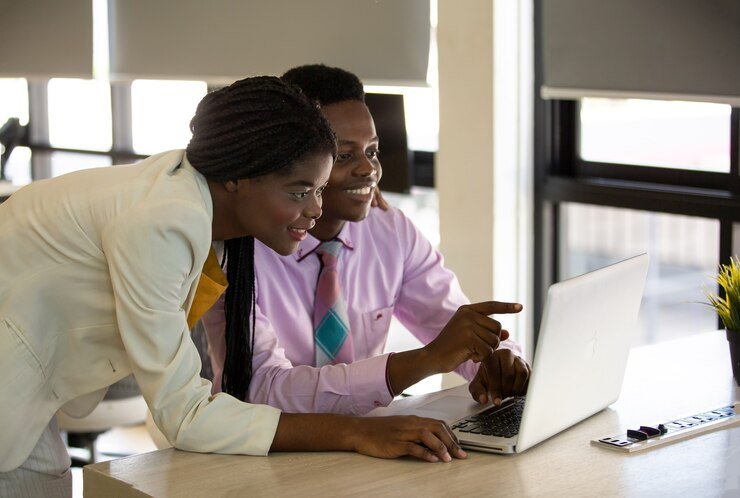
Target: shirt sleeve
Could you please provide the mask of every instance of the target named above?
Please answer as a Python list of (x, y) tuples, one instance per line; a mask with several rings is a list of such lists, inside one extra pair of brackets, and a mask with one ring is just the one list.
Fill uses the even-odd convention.
[[(253, 369), (248, 395), (249, 402), (267, 404), (291, 413), (333, 413), (362, 415), (379, 406), (387, 406), (393, 398), (387, 386), (385, 375), (388, 354), (347, 364), (327, 365), (320, 368), (304, 365), (295, 366), (288, 360), (271, 323), (257, 306), (255, 318)], [(216, 305), (207, 312), (203, 319), (207, 337), (209, 354), (214, 373), (214, 391), (221, 389), (221, 378), (225, 356), (225, 318), (222, 297)]]
[[(396, 231), (405, 258), (404, 267), (403, 284), (395, 305), (394, 314), (405, 327), (425, 345), (434, 340), (460, 306), (471, 303), (463, 292), (455, 274), (444, 266), (444, 260), (441, 254), (432, 247), (430, 243), (412, 222), (398, 211)], [(478, 371), (478, 364), (468, 360), (454, 370), (470, 382)], [(521, 354), (521, 350), (516, 342), (507, 340), (500, 343), (499, 348), (513, 349), (517, 354)]]
[(175, 447), (190, 451), (258, 455), (266, 455), (272, 443), (281, 412), (273, 407), (246, 404), (224, 394), (212, 396), (210, 383), (200, 378), (200, 360), (196, 349), (190, 338), (183, 306), (207, 254), (211, 223), (202, 209), (188, 203), (169, 200), (148, 208), (145, 212), (131, 212), (113, 222), (103, 233), (103, 249), (107, 259), (116, 307), (116, 315), (121, 338), (131, 364), (131, 368), (158, 427)]

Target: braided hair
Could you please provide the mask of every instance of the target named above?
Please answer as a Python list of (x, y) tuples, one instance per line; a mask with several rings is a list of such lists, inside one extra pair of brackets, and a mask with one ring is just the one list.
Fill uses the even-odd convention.
[(282, 75), (283, 80), (300, 88), (308, 97), (317, 101), (323, 106), (350, 100), (364, 102), (365, 94), (362, 82), (355, 74), (340, 68), (327, 66), (323, 64), (311, 64), (292, 68)]
[[(288, 173), (299, 160), (316, 153), (329, 153), (336, 157), (336, 141), (330, 126), (316, 105), (298, 89), (276, 77), (262, 76), (243, 79), (206, 95), (199, 104), (190, 125), (193, 136), (186, 149), (187, 158), (194, 168), (209, 180), (219, 182), (257, 177), (271, 173)], [(255, 299), (254, 237), (246, 236), (225, 241), (224, 262), (228, 284), (225, 299), (226, 331), (226, 355), (222, 380), (223, 391), (241, 400), (245, 400), (251, 378), (254, 343)]]

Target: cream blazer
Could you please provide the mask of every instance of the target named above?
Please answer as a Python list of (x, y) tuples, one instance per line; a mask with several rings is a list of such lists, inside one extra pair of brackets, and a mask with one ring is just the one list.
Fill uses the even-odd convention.
[(9, 471), (24, 463), (43, 430), (59, 408), (76, 417), (88, 414), (103, 397), (108, 386), (133, 372), (158, 427), (175, 447), (192, 451), (260, 455), (268, 454), (281, 412), (269, 406), (245, 404), (226, 394), (212, 396), (210, 383), (199, 378), (200, 358), (189, 336), (186, 317), (202, 267), (211, 245), (212, 203), (206, 179), (191, 167), (181, 150), (155, 155), (137, 164), (81, 171), (25, 186), (0, 206), (0, 471)]

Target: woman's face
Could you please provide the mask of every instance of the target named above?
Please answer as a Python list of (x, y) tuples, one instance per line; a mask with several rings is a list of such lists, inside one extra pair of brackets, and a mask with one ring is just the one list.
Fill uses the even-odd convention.
[(342, 221), (360, 221), (368, 215), (376, 187), (382, 175), (382, 170), (378, 157), (378, 140), (373, 119), (366, 105), (360, 101), (344, 101), (322, 107), (322, 112), (329, 122), (337, 138), (338, 154), (323, 196), (324, 200), (322, 224)]
[(288, 255), (296, 250), (300, 241), (305, 239), (308, 230), (314, 226), (316, 218), (321, 217), (322, 193), (329, 177), (333, 162), (332, 154), (322, 153), (308, 156), (294, 163), (289, 174), (274, 173), (255, 178), (239, 180), (235, 182), (227, 182), (226, 189), (237, 194), (234, 204), (234, 213), (237, 226), (247, 234), (253, 236), (281, 255)]

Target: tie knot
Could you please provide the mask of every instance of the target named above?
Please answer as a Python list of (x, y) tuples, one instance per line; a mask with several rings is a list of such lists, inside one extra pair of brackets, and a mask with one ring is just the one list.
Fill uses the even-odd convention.
[(317, 247), (316, 251), (321, 258), (325, 266), (335, 266), (338, 255), (343, 245), (341, 241), (334, 239), (335, 240), (326, 241), (322, 243)]

